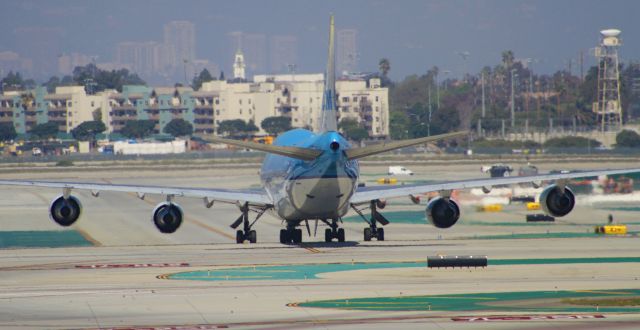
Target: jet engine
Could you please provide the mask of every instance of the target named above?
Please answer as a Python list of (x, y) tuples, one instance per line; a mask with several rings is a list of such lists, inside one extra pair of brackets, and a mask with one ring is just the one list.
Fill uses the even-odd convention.
[(575, 205), (575, 197), (573, 192), (567, 187), (563, 189), (559, 188), (557, 185), (553, 184), (544, 189), (539, 199), (542, 209), (548, 214), (555, 217), (562, 217), (571, 212)]
[(427, 205), (426, 214), (428, 221), (437, 228), (448, 228), (454, 225), (458, 220), (460, 216), (460, 210), (458, 204), (454, 201), (450, 199), (445, 199), (441, 197), (432, 198)]
[(164, 202), (157, 205), (153, 211), (152, 215), (152, 219), (154, 223), (160, 232), (165, 233), (174, 233), (180, 226), (182, 222), (183, 218), (183, 211), (181, 207), (177, 204), (169, 202)]
[(75, 196), (70, 196), (65, 199), (63, 195), (62, 195), (52, 200), (49, 210), (50, 214), (50, 218), (58, 224), (65, 227), (69, 226), (76, 222), (80, 216), (82, 210), (82, 206), (79, 200)]

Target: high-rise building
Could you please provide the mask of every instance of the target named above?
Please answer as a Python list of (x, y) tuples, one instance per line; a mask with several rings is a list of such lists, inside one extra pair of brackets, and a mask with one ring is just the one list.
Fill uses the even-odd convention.
[[(172, 62), (171, 65), (174, 69), (182, 68), (183, 66), (187, 69), (193, 65), (185, 65), (185, 63), (193, 63), (196, 57), (196, 49), (195, 28), (194, 24), (188, 21), (171, 21), (164, 26), (164, 43), (168, 50), (173, 54), (169, 57)], [(186, 72), (189, 77), (193, 75), (193, 72)]]
[(153, 41), (149, 41), (145, 42), (123, 42), (118, 44), (116, 50), (116, 62), (120, 64), (122, 67), (126, 67), (141, 75), (152, 75), (167, 71), (166, 70), (168, 65), (167, 51), (167, 47), (163, 44)]
[(23, 58), (17, 53), (10, 51), (0, 52), (0, 75), (3, 77), (8, 73), (12, 71), (15, 72), (20, 72), (23, 76), (23, 77), (31, 75), (33, 71), (33, 63), (31, 59)]
[(241, 50), (244, 55), (245, 65), (246, 63), (247, 76), (263, 73), (267, 72), (267, 37), (263, 34), (255, 34), (236, 31), (229, 34), (231, 45), (230, 51), (231, 53), (229, 58), (234, 58), (235, 52)]
[(343, 75), (344, 73), (355, 72), (357, 69), (358, 62), (357, 43), (357, 30), (353, 29), (343, 29), (337, 31), (337, 54), (336, 63), (338, 75)]
[(297, 63), (297, 39), (295, 36), (287, 35), (278, 35), (271, 38), (270, 47), (270, 55), (271, 73), (287, 73), (294, 70), (295, 66)]
[(85, 66), (93, 62), (93, 57), (84, 54), (74, 53), (70, 54), (64, 54), (58, 57), (58, 73), (63, 75), (67, 75), (71, 74), (75, 67), (81, 66)]

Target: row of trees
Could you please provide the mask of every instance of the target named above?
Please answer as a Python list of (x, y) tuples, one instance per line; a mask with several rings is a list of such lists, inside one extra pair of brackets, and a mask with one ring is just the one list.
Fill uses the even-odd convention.
[[(232, 120), (222, 121), (218, 128), (219, 134), (236, 137), (251, 135), (260, 130), (252, 121), (246, 122), (237, 118), (237, 120)], [(151, 120), (132, 120), (126, 122), (124, 126), (119, 133), (128, 138), (145, 138), (153, 134), (155, 129), (155, 122)], [(106, 125), (100, 120), (95, 120), (82, 123), (70, 131), (72, 135), (76, 140), (87, 141), (95, 141), (97, 135), (106, 131)], [(268, 117), (261, 122), (261, 126), (268, 134), (277, 135), (291, 129), (291, 119), (287, 117)], [(173, 119), (163, 128), (163, 133), (171, 135), (175, 137), (185, 136), (189, 136), (193, 134), (193, 125), (189, 122), (183, 119)], [(58, 124), (55, 121), (46, 123), (35, 125), (29, 132), (33, 139), (47, 139), (55, 137), (59, 132)], [(12, 123), (0, 123), (0, 140), (7, 141), (15, 139), (18, 135)]]
[[(526, 119), (530, 129), (541, 128), (548, 128), (552, 119), (555, 127), (576, 125), (586, 128), (596, 128), (597, 117), (591, 108), (597, 97), (597, 67), (591, 67), (582, 78), (568, 70), (560, 70), (552, 74), (537, 74), (533, 72), (529, 63), (517, 61), (512, 51), (503, 51), (500, 63), (493, 67), (485, 67), (475, 75), (466, 74), (462, 79), (444, 77), (440, 69), (434, 66), (421, 75), (411, 75), (400, 81), (390, 84), (390, 129), (392, 138), (412, 138), (426, 135), (428, 128), (431, 134), (458, 129), (475, 129), (478, 121), (482, 116), (482, 87), (484, 79), (485, 101), (485, 115), (481, 122), (482, 128), (488, 132), (501, 132), (503, 119), (510, 127), (511, 92), (512, 84), (514, 89), (515, 124), (522, 128)], [(636, 80), (640, 75), (640, 64), (631, 62), (626, 65), (620, 65), (621, 79), (621, 99), (625, 123), (636, 121), (640, 118), (640, 96)]]
[[(109, 71), (100, 69), (94, 64), (90, 64), (80, 67), (76, 67), (73, 71), (72, 75), (67, 75), (62, 77), (54, 76), (50, 77), (46, 82), (42, 83), (42, 86), (46, 87), (49, 93), (55, 92), (55, 88), (59, 86), (84, 85), (87, 93), (91, 94), (109, 89), (114, 89), (121, 92), (124, 85), (142, 85), (147, 84), (137, 74), (129, 72), (127, 69), (113, 70)], [(4, 78), (0, 80), (0, 84), (4, 90), (27, 90), (35, 88), (38, 84), (32, 79), (24, 79), (19, 72), (9, 72)]]

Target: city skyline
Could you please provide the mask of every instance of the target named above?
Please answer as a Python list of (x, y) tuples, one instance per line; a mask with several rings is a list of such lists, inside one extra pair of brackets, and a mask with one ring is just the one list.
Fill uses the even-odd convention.
[[(571, 67), (577, 73), (577, 60), (581, 53), (585, 54), (585, 66), (596, 64), (589, 51), (598, 44), (599, 31), (606, 28), (620, 28), (624, 44), (620, 53), (623, 61), (639, 58), (640, 42), (634, 32), (638, 27), (631, 14), (640, 8), (640, 3), (620, 1), (514, 1), (508, 2), (486, 1), (406, 1), (399, 4), (388, 1), (317, 2), (284, 0), (265, 3), (256, 1), (240, 1), (236, 3), (192, 1), (183, 6), (181, 2), (139, 0), (106, 4), (93, 2), (31, 0), (0, 5), (3, 13), (12, 13), (0, 20), (0, 27), (5, 31), (0, 38), (0, 62), (5, 75), (8, 70), (31, 72), (33, 77), (40, 81), (59, 74), (60, 69), (91, 61), (102, 64), (103, 68), (112, 69), (119, 65), (117, 45), (128, 42), (144, 44), (138, 51), (148, 64), (138, 60), (137, 71), (158, 71), (157, 67), (171, 63), (175, 70), (177, 59), (162, 62), (156, 54), (178, 54), (192, 61), (186, 76), (188, 81), (199, 68), (217, 68), (229, 74), (236, 49), (232, 42), (240, 34), (247, 47), (242, 49), (246, 57), (248, 74), (280, 73), (285, 69), (301, 72), (323, 72), (326, 53), (326, 28), (329, 12), (335, 12), (338, 31), (357, 31), (357, 51), (348, 55), (355, 62), (347, 65), (359, 71), (377, 71), (379, 58), (388, 58), (391, 63), (390, 78), (397, 80), (411, 74), (425, 73), (428, 67), (437, 66), (457, 76), (464, 71), (477, 73), (482, 66), (499, 64), (502, 50), (513, 50), (517, 58), (533, 58), (535, 72), (548, 73)], [(194, 30), (174, 39), (173, 45), (182, 40), (195, 46), (179, 52), (167, 48), (166, 25), (173, 21), (192, 24)], [(456, 53), (469, 52), (466, 64)], [(185, 75), (174, 72), (173, 80), (183, 80)], [(286, 52), (288, 58), (277, 60)]]

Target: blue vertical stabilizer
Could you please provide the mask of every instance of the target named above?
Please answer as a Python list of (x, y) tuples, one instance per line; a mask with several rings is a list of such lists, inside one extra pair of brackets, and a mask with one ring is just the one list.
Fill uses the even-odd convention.
[(334, 22), (334, 16), (332, 15), (330, 19), (330, 29), (329, 40), (328, 55), (327, 68), (325, 76), (325, 83), (324, 87), (322, 108), (321, 115), (321, 132), (333, 131), (337, 131), (336, 108), (335, 74), (335, 44), (334, 37), (335, 33)]

